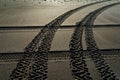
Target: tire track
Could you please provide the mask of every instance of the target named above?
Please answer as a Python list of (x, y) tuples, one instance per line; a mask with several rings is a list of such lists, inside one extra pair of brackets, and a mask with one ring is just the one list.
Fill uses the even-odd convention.
[[(82, 42), (82, 38), (83, 30), (85, 27), (86, 40), (88, 53), (92, 56), (91, 57), (93, 60), (96, 66), (96, 67), (101, 75), (102, 79), (104, 80), (108, 79), (106, 80), (117, 80), (115, 75), (111, 69), (110, 71), (110, 68), (102, 57), (98, 51), (99, 50), (95, 41), (94, 38), (92, 30), (92, 26), (94, 21), (99, 14), (108, 8), (116, 5), (120, 3), (113, 3), (115, 4), (111, 4), (98, 9), (90, 13), (86, 16), (85, 17), (81, 22), (77, 23), (75, 27), (76, 27), (76, 28), (72, 36), (72, 39), (70, 43), (70, 48), (71, 56), (70, 54), (71, 59), (72, 73), (74, 78), (79, 80), (82, 79), (88, 80), (89, 79), (85, 77), (90, 77), (88, 78), (92, 79), (90, 76), (90, 75), (88, 71), (89, 70), (85, 71), (84, 69), (88, 69), (84, 59), (83, 53)], [(84, 61), (83, 65), (86, 65), (86, 66), (80, 66), (80, 62), (81, 63)], [(83, 71), (82, 75), (80, 72), (82, 72)], [(89, 75), (86, 75), (86, 73), (89, 74)], [(83, 67), (83, 69), (80, 68)], [(88, 26), (85, 26), (86, 25)]]
[[(48, 57), (48, 54), (50, 50), (53, 38), (54, 38), (55, 33), (59, 27), (60, 25), (63, 21), (65, 19), (69, 16), (71, 16), (66, 14), (64, 17), (64, 18), (61, 23), (61, 21), (56, 21), (58, 22), (53, 25), (54, 26), (49, 27), (49, 29), (47, 35), (45, 35), (45, 36), (42, 41), (42, 42), (39, 47), (38, 52), (40, 51), (41, 56), (42, 54), (44, 54), (43, 56), (46, 58), (47, 58), (45, 61), (46, 66), (45, 69), (43, 67), (43, 71), (44, 73), (46, 71), (47, 72), (47, 67), (46, 69), (48, 62), (48, 60), (47, 62)], [(31, 74), (35, 73), (34, 68), (32, 71), (31, 69), (30, 76), (31, 78)], [(42, 76), (38, 74), (35, 74), (34, 77), (35, 78), (39, 76)], [(47, 79), (47, 73), (46, 73), (45, 73), (46, 77), (45, 78)], [(35, 67), (37, 68), (38, 71), (39, 69), (39, 67)], [(36, 63), (34, 64), (33, 65), (33, 66), (37, 64)], [(38, 55), (36, 54), (35, 54), (36, 56)], [(37, 59), (38, 61), (40, 60), (38, 59)], [(44, 75), (44, 74), (42, 75), (43, 77)], [(45, 56), (44, 55), (47, 55), (47, 56)], [(71, 12), (70, 14), (72, 14)], [(42, 77), (41, 79), (43, 79)], [(89, 79), (90, 79), (90, 78), (89, 77)], [(32, 78), (32, 80), (33, 80), (33, 79)]]
[(77, 8), (69, 11), (65, 13), (53, 20), (42, 28), (42, 29), (35, 37), (31, 42), (31, 43), (28, 44), (28, 46), (26, 46), (25, 50), (24, 48), (25, 52), (29, 52), (36, 51), (37, 48), (38, 50), (37, 46), (38, 47), (42, 41), (42, 39), (46, 36), (44, 35), (48, 35), (47, 34), (49, 30), (50, 29), (52, 28), (56, 29), (54, 28), (58, 29), (61, 24), (70, 16), (76, 12), (82, 9), (92, 5), (97, 4), (108, 1), (111, 1), (109, 0), (103, 0), (105, 1), (101, 1), (88, 4)]
[[(20, 61), (17, 65), (15, 69), (13, 70), (9, 80), (14, 80), (19, 79), (17, 80), (26, 79), (28, 76), (29, 80), (33, 80), (35, 78), (36, 80), (36, 78), (39, 74), (34, 74), (34, 72), (39, 70), (39, 67), (38, 67), (40, 64), (37, 66), (35, 65), (37, 64), (41, 61), (39, 57), (37, 56), (42, 56), (44, 63), (45, 61), (44, 65), (45, 63), (47, 67), (47, 56), (47, 55), (49, 51), (51, 43), (55, 33), (63, 21), (68, 17), (77, 11), (84, 8), (89, 6), (95, 4), (103, 2), (106, 2), (104, 1), (99, 1), (101, 2), (97, 2), (85, 5), (81, 7), (79, 7), (73, 10), (71, 10), (65, 13), (52, 21), (45, 26), (35, 37), (31, 42), (25, 49), (25, 53), (28, 53), (28, 55), (25, 55)], [(41, 69), (44, 71), (40, 73), (42, 73), (42, 78), (40, 74), (39, 78), (40, 79), (41, 79), (46, 80), (44, 79), (43, 79), (44, 73), (45, 72), (47, 68), (43, 68), (45, 69)], [(40, 50), (40, 53), (38, 53), (42, 55), (32, 54), (29, 54), (29, 52), (33, 52), (37, 51), (37, 48), (38, 50), (39, 52)], [(39, 46), (41, 47), (39, 49), (38, 48)], [(36, 70), (32, 69), (35, 68), (36, 68)], [(44, 56), (45, 54), (46, 56)], [(47, 41), (48, 40), (50, 41)], [(37, 67), (34, 67), (35, 66)], [(29, 73), (31, 74), (28, 74)], [(45, 74), (46, 76), (46, 73)]]
[[(48, 72), (47, 71), (47, 69), (48, 68), (46, 68), (48, 63), (47, 64), (48, 60), (47, 62), (48, 58), (48, 54), (51, 47), (52, 41), (54, 37), (55, 33), (63, 21), (72, 14), (74, 14), (72, 13), (76, 11), (72, 10), (72, 12), (70, 11), (69, 15), (67, 15), (68, 13), (64, 15), (62, 21), (59, 17), (59, 19), (56, 24), (55, 22), (50, 28), (49, 26), (49, 30), (48, 30), (46, 35), (44, 37), (42, 41), (42, 42), (39, 47), (38, 52), (41, 52), (38, 54), (42, 54), (40, 55), (44, 54), (43, 57), (46, 58), (44, 62), (45, 62), (46, 66), (44, 69), (43, 67), (43, 72)], [(32, 71), (31, 69), (30, 76), (31, 78), (31, 74), (35, 73), (34, 68)], [(44, 73), (43, 75), (42, 76), (44, 76), (44, 75), (45, 74), (46, 76), (45, 77), (47, 80), (47, 74), (48, 73)], [(35, 78), (38, 76), (40, 76), (39, 74), (35, 74), (34, 77)], [(35, 67), (37, 68), (38, 71), (39, 69), (39, 67)], [(39, 61), (39, 59), (35, 59), (38, 61)], [(33, 66), (37, 64), (36, 63), (34, 64), (33, 65)], [(85, 7), (86, 6), (82, 7), (81, 9)], [(79, 8), (75, 9), (78, 10), (79, 10)], [(34, 55), (39, 56), (37, 54)], [(42, 77), (41, 79), (43, 79)], [(96, 3), (95, 2), (95, 4), (96, 4)], [(92, 5), (93, 5), (93, 4), (92, 3)], [(45, 55), (47, 56), (44, 56)]]
[(99, 49), (95, 41), (93, 34), (93, 28), (92, 27), (93, 23), (97, 16), (105, 10), (113, 6), (120, 4), (120, 2), (112, 4), (111, 4), (98, 9), (99, 10), (95, 10), (95, 11), (90, 13), (87, 15), (89, 18), (85, 24), (88, 26), (85, 26), (85, 33), (86, 37), (85, 35), (86, 41), (86, 42), (88, 53), (91, 57), (95, 64), (96, 69), (97, 69), (101, 76), (102, 80), (118, 80), (116, 77), (115, 73), (111, 70), (109, 66), (105, 61), (103, 57), (102, 57)]
[(83, 24), (87, 18), (87, 16), (83, 21), (78, 24), (76, 24), (76, 26), (74, 27), (76, 27), (71, 39), (70, 44), (70, 54), (71, 52), (70, 57), (70, 61), (71, 59), (70, 64), (73, 78), (79, 80), (93, 80), (91, 77), (87, 67), (87, 65), (85, 61), (85, 59), (83, 55), (83, 51), (82, 42), (83, 29), (84, 29), (81, 24)]

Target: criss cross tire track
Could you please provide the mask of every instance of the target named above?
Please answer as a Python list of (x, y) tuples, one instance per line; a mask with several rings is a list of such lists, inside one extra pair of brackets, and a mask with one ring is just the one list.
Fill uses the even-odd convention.
[[(71, 10), (65, 13), (49, 23), (39, 32), (31, 42), (24, 50), (26, 50), (23, 52), (28, 53), (24, 55), (23, 59), (21, 59), (18, 63), (16, 67), (12, 72), (10, 76), (9, 80), (25, 80), (23, 79), (32, 80), (47, 80), (47, 73), (48, 57), (48, 53), (49, 53), (53, 38), (54, 38), (55, 33), (59, 27), (64, 21), (66, 19), (71, 15), (76, 12), (82, 9), (91, 5), (100, 3), (108, 1), (111, 1), (109, 0), (104, 0), (106, 1), (102, 1), (89, 4), (85, 5), (81, 7), (79, 7), (73, 10)], [(77, 49), (73, 49), (74, 46), (73, 46), (76, 41), (71, 41), (71, 45), (72, 45), (71, 49), (70, 49), (73, 54), (71, 54), (71, 67), (73, 70), (72, 69), (73, 78), (80, 80), (80, 79), (87, 80), (92, 80), (91, 76), (90, 78), (90, 72), (89, 74), (88, 69), (83, 56), (83, 51), (81, 43), (81, 39), (83, 29), (80, 29), (81, 32), (80, 33), (81, 35), (75, 33), (76, 37), (77, 38), (81, 37), (80, 38), (78, 42), (80, 42), (77, 46), (79, 46), (79, 48)], [(87, 20), (88, 22), (89, 17), (86, 17), (84, 21), (77, 25), (78, 26), (84, 23), (88, 24)], [(88, 30), (85, 32), (89, 32)], [(86, 40), (88, 40), (87, 37)], [(102, 59), (101, 57), (100, 60)], [(87, 43), (89, 43), (88, 41)], [(78, 63), (77, 61), (78, 59)], [(84, 22), (85, 21), (87, 22)], [(82, 75), (79, 75), (80, 74)]]

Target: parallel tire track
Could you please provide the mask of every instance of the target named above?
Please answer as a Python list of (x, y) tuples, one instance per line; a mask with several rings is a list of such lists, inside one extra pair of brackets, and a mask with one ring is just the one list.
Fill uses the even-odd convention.
[(81, 27), (82, 21), (80, 24), (76, 24), (76, 26), (74, 27), (76, 27), (74, 32), (72, 36), (72, 38), (70, 44), (70, 53), (71, 51), (70, 57), (70, 61), (71, 59), (70, 63), (72, 74), (74, 79), (81, 80), (92, 80), (92, 79), (88, 70), (86, 62), (85, 62), (83, 54), (82, 41), (83, 28)]
[[(47, 56), (44, 58), (48, 58), (48, 54), (51, 47), (52, 41), (56, 32), (60, 25), (64, 20), (72, 14), (73, 14), (74, 10), (73, 12), (70, 12), (68, 16), (66, 13), (63, 17), (64, 19), (63, 18), (61, 22), (61, 19), (58, 20), (57, 23), (56, 23), (50, 27), (49, 28), (48, 32), (47, 30), (47, 35), (45, 35), (39, 47), (38, 51), (40, 51), (40, 54), (45, 53), (46, 53)], [(44, 72), (47, 71), (47, 68), (43, 69), (45, 68), (42, 69), (46, 71), (42, 71)], [(45, 61), (46, 63), (45, 63), (47, 67), (47, 64), (48, 64), (46, 60)], [(30, 74), (35, 73), (34, 72), (34, 71), (33, 69), (32, 72)], [(34, 77), (37, 77), (39, 74), (36, 75), (36, 73)], [(46, 78), (44, 79), (47, 79), (47, 72), (46, 74)], [(34, 64), (33, 65), (33, 66), (37, 64), (36, 63)], [(35, 67), (38, 69), (39, 69), (39, 67)], [(92, 78), (88, 78), (86, 79), (90, 79)], [(89, 75), (88, 73), (87, 75)], [(43, 79), (42, 77), (41, 79)], [(78, 10), (78, 9), (77, 8), (77, 10)], [(37, 55), (37, 54), (36, 53), (36, 55)], [(85, 65), (84, 64), (84, 66), (85, 66)], [(86, 70), (87, 70), (87, 69), (86, 68)], [(30, 76), (31, 76), (32, 75), (30, 75)], [(43, 76), (43, 75), (42, 74), (42, 76)]]
[[(46, 35), (45, 34), (41, 44), (40, 44), (38, 51), (40, 51), (40, 54), (42, 54), (42, 53), (46, 53), (47, 56), (45, 58), (48, 58), (48, 54), (52, 43), (53, 37), (54, 37), (55, 33), (63, 21), (72, 14), (78, 10), (79, 10), (83, 8), (86, 7), (85, 5), (84, 7), (81, 7), (71, 11), (62, 16), (63, 17), (58, 19), (58, 21), (52, 25), (51, 26), (49, 26), (48, 30), (47, 30), (47, 34)], [(32, 73), (34, 73), (34, 70), (32, 70), (32, 72), (30, 73), (30, 77)], [(47, 70), (47, 68), (44, 69), (43, 67), (43, 70), (46, 70), (42, 72), (45, 72)], [(45, 60), (46, 63), (45, 63), (47, 67), (47, 64), (48, 64), (47, 61)], [(39, 74), (36, 75), (36, 73), (34, 77), (37, 77), (37, 75), (39, 75)], [(46, 78), (47, 78), (47, 73), (46, 73)], [(37, 64), (33, 64), (33, 66)], [(39, 68), (38, 66), (37, 68)], [(42, 77), (41, 79), (43, 79)], [(99, 2), (98, 2), (99, 3)], [(95, 4), (96, 4), (96, 3)], [(93, 4), (92, 4), (93, 5)], [(88, 5), (87, 6), (88, 6)], [(37, 54), (36, 54), (37, 55)], [(42, 75), (43, 76), (43, 75)]]
[[(71, 61), (72, 71), (72, 73), (74, 78), (79, 80), (81, 79), (88, 80), (93, 79), (90, 76), (89, 72), (88, 71), (88, 70), (85, 71), (86, 68), (87, 70), (87, 65), (84, 63), (82, 63), (84, 61), (82, 45), (82, 36), (84, 28), (85, 28), (86, 40), (88, 53), (92, 56), (91, 57), (95, 63), (96, 67), (101, 75), (101, 76), (103, 80), (117, 80), (115, 75), (111, 69), (110, 71), (110, 68), (102, 57), (100, 53), (97, 51), (99, 50), (96, 43), (95, 42), (92, 30), (92, 29), (91, 25), (92, 26), (95, 19), (99, 14), (108, 8), (118, 4), (120, 3), (114, 3), (98, 9), (88, 14), (81, 22), (77, 23), (75, 27), (76, 27), (76, 28), (72, 36), (72, 39), (70, 43)], [(86, 66), (81, 66), (81, 63), (84, 65), (86, 65)], [(86, 27), (84, 26), (87, 25)], [(82, 75), (81, 73), (82, 71)], [(81, 68), (82, 67), (84, 68)]]
[[(47, 72), (48, 66), (47, 68), (48, 62), (48, 55), (50, 48), (51, 43), (54, 36), (55, 35), (51, 33), (51, 34), (46, 35), (49, 37), (45, 37), (43, 40), (43, 41), (38, 50), (39, 53), (34, 55), (36, 55), (35, 61), (32, 66), (31, 72), (29, 73), (30, 75), (29, 74), (30, 80), (34, 80), (34, 79), (38, 80), (41, 79), (45, 80), (49, 77), (47, 77)], [(40, 71), (42, 74), (37, 73), (35, 72), (39, 72), (39, 70), (40, 66), (42, 66), (41, 70), (42, 68), (42, 71)], [(37, 63), (42, 63), (40, 62), (44, 61), (44, 63), (40, 64)], [(40, 65), (38, 66), (34, 67), (35, 65)], [(42, 59), (40, 58), (38, 57), (42, 57)], [(33, 69), (37, 68), (36, 69), (36, 70)]]
[(53, 28), (56, 29), (58, 29), (61, 24), (70, 16), (76, 12), (82, 9), (92, 5), (102, 3), (107, 1), (111, 1), (109, 0), (103, 0), (105, 1), (101, 1), (92, 3), (85, 5), (82, 6), (75, 9), (69, 11), (65, 13), (53, 20), (42, 28), (41, 30), (35, 37), (26, 47), (24, 50), (26, 51), (24, 52), (31, 52), (36, 51), (36, 48), (37, 50), (39, 46), (42, 41), (42, 40), (45, 36), (46, 35), (47, 35), (49, 30)]
[[(46, 25), (35, 37), (31, 42), (25, 49), (25, 53), (28, 53), (28, 55), (25, 55), (20, 61), (17, 65), (15, 69), (13, 70), (11, 76), (10, 74), (10, 79), (8, 80), (14, 80), (19, 79), (17, 80), (25, 79), (25, 78), (30, 76), (30, 77), (32, 76), (33, 79), (33, 77), (32, 75), (36, 75), (37, 74), (31, 74), (35, 72), (34, 71), (34, 69), (33, 70), (29, 70), (30, 69), (34, 68), (34, 67), (32, 67), (37, 64), (36, 63), (40, 61), (38, 57), (38, 60), (36, 61), (37, 60), (33, 57), (36, 56), (38, 55), (36, 54), (33, 56), (33, 54), (29, 54), (29, 52), (33, 52), (37, 51), (37, 50), (40, 45), (40, 48), (44, 46), (47, 46), (41, 49), (39, 49), (40, 51), (39, 55), (40, 54), (44, 53), (48, 54), (49, 50), (52, 40), (52, 38), (53, 38), (56, 31), (64, 20), (77, 11), (84, 8), (94, 4), (99, 4), (97, 3), (106, 2), (104, 1), (99, 1), (101, 2), (97, 2), (85, 5), (81, 7), (79, 7), (73, 10), (71, 10), (60, 16), (51, 22)], [(51, 41), (47, 42), (49, 44), (45, 44), (44, 41), (44, 40), (48, 39), (47, 40), (51, 39), (49, 40)], [(46, 60), (44, 60), (46, 63), (43, 64), (47, 64), (47, 62)], [(45, 58), (43, 55), (44, 59), (48, 57), (46, 56)], [(28, 76), (29, 71), (30, 71), (30, 73)], [(35, 67), (37, 68), (38, 68), (40, 67)], [(41, 51), (46, 51), (44, 52)], [(38, 76), (34, 76), (35, 77), (36, 77)], [(31, 65), (33, 64), (33, 66)], [(41, 79), (43, 79), (42, 77)], [(52, 29), (54, 30), (51, 30)], [(52, 35), (49, 35), (50, 34)]]
[(85, 35), (87, 47), (88, 53), (91, 57), (95, 64), (96, 68), (100, 74), (102, 78), (102, 80), (118, 80), (116, 77), (116, 76), (112, 70), (111, 70), (109, 66), (105, 61), (103, 57), (101, 55), (98, 47), (96, 43), (94, 38), (93, 33), (92, 27), (93, 23), (97, 16), (105, 10), (113, 6), (120, 4), (120, 2), (118, 3), (116, 3), (108, 5), (98, 9), (93, 12), (92, 12), (87, 15), (89, 18), (85, 24), (88, 26), (85, 26), (85, 33), (86, 37)]

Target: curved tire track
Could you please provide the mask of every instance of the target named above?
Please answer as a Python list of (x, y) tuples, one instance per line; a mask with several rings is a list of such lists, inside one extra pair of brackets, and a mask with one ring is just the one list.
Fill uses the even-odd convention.
[[(85, 62), (83, 54), (82, 42), (82, 38), (83, 30), (85, 27), (86, 40), (88, 53), (92, 56), (91, 57), (93, 60), (95, 64), (97, 69), (101, 75), (102, 79), (105, 80), (117, 80), (116, 76), (115, 75), (111, 69), (110, 71), (110, 68), (106, 62), (105, 64), (105, 61), (99, 52), (98, 52), (99, 50), (96, 43), (94, 39), (92, 28), (93, 23), (97, 16), (102, 12), (108, 8), (116, 5), (120, 3), (113, 3), (115, 4), (111, 4), (98, 9), (90, 13), (86, 16), (85, 17), (81, 22), (77, 23), (75, 27), (76, 27), (76, 28), (72, 36), (72, 39), (70, 43), (71, 60), (71, 64), (72, 72), (74, 79), (79, 79), (77, 80), (82, 79), (88, 80), (93, 79), (90, 76), (90, 75), (87, 69), (87, 71), (83, 70), (88, 68), (87, 67), (87, 65), (84, 62), (83, 65), (86, 65), (86, 66), (80, 66), (83, 61)], [(82, 72), (83, 71), (82, 75), (80, 72)], [(86, 73), (89, 74), (89, 75), (86, 75)], [(82, 67), (84, 68), (82, 69), (81, 67)], [(89, 77), (90, 79), (87, 78)], [(85, 26), (86, 25), (88, 26)]]
[[(75, 12), (81, 9), (83, 9), (83, 8), (88, 6), (88, 5), (86, 6), (77, 8), (77, 9), (72, 10), (68, 12), (63, 15), (62, 14), (62, 18), (60, 15), (59, 19), (56, 20), (58, 21), (51, 26), (50, 25), (47, 31), (46, 35), (44, 35), (44, 37), (40, 44), (38, 51), (39, 52), (40, 50), (40, 54), (45, 53), (47, 56), (45, 58), (49, 59), (48, 58), (48, 54), (51, 47), (52, 41), (54, 37), (55, 33), (61, 24), (64, 20)], [(30, 72), (30, 77), (33, 72), (34, 74), (34, 70), (32, 70), (31, 74)], [(47, 64), (47, 62), (49, 61), (45, 60), (46, 63), (45, 63), (47, 67), (48, 62)], [(47, 71), (47, 68), (44, 69), (43, 67), (44, 72)], [(47, 78), (47, 72), (46, 74), (46, 80)], [(90, 4), (89, 5), (93, 5), (94, 3)], [(98, 3), (102, 3), (100, 2), (96, 2)], [(34, 76), (37, 77), (37, 76), (38, 75)], [(34, 63), (33, 66), (35, 65)], [(103, 2), (105, 1), (101, 1)], [(42, 77), (41, 79), (43, 79)], [(36, 55), (37, 55), (37, 54), (36, 53)], [(38, 68), (39, 68), (39, 67), (38, 66)], [(95, 3), (95, 4), (96, 4), (96, 3)]]
[(53, 20), (42, 28), (41, 30), (35, 37), (26, 47), (24, 50), (26, 51), (24, 52), (30, 52), (37, 51), (35, 50), (39, 48), (38, 47), (42, 41), (43, 37), (44, 39), (46, 34), (47, 35), (49, 32), (48, 31), (53, 28), (56, 29), (58, 29), (61, 24), (70, 16), (76, 12), (89, 6), (96, 4), (102, 3), (107, 1), (111, 1), (109, 0), (103, 0), (105, 1), (101, 1), (92, 3), (85, 5), (82, 6), (69, 11), (65, 13)]
[[(79, 7), (73, 10), (71, 10), (60, 16), (46, 25), (35, 37), (31, 42), (25, 49), (25, 52), (28, 53), (28, 55), (25, 55), (20, 61), (17, 65), (16, 68), (15, 68), (10, 76), (9, 80), (14, 80), (19, 79), (19, 80), (27, 78), (25, 77), (30, 77), (35, 74), (31, 74), (34, 73), (34, 70), (30, 70), (29, 69), (33, 68), (34, 65), (36, 65), (36, 63), (40, 61), (38, 57), (38, 59), (37, 62), (35, 58), (34, 60), (34, 56), (38, 56), (36, 54), (32, 55), (34, 54), (29, 54), (30, 53), (28, 52), (33, 52), (37, 51), (38, 47), (41, 47), (39, 48), (40, 54), (44, 53), (41, 51), (46, 51), (44, 52), (46, 56), (46, 53), (47, 55), (50, 48), (51, 43), (55, 33), (59, 27), (62, 22), (71, 15), (77, 11), (84, 8), (89, 6), (95, 4), (103, 2), (106, 2), (104, 1), (99, 1), (101, 2), (97, 2), (85, 5), (81, 7)], [(48, 56), (44, 57), (44, 55), (42, 55), (44, 58), (44, 59)], [(44, 64), (47, 64), (47, 60), (46, 62), (47, 58), (45, 61), (46, 63)], [(30, 73), (28, 76), (29, 71), (30, 71)], [(37, 67), (35, 68), (40, 68), (38, 67)], [(38, 77), (36, 76), (35, 76), (33, 77)], [(46, 40), (51, 40), (49, 41)], [(33, 63), (33, 67), (32, 65)], [(41, 79), (43, 79), (42, 77)], [(51, 30), (52, 29), (54, 30)], [(47, 43), (49, 44), (46, 44)]]
[[(82, 43), (82, 39), (83, 29), (84, 29), (81, 24), (84, 22), (86, 22), (84, 21), (78, 24), (76, 24), (75, 28), (76, 26), (74, 33), (73, 32), (72, 38), (70, 42), (70, 54), (71, 52), (70, 57), (70, 61), (71, 59), (70, 64), (73, 78), (79, 80), (93, 80), (91, 77), (87, 67), (87, 65), (84, 58), (83, 53)], [(88, 18), (84, 19), (86, 20)]]
[[(50, 29), (47, 31), (47, 35), (45, 35), (39, 47), (38, 52), (40, 51), (40, 54), (45, 53), (47, 55), (46, 58), (48, 58), (48, 55), (49, 51), (51, 47), (52, 41), (56, 32), (60, 25), (63, 21), (72, 14), (73, 14), (74, 10), (72, 12), (70, 11), (69, 15), (67, 15), (68, 13), (63, 16), (64, 19), (63, 18), (61, 22), (61, 19), (58, 20), (57, 23), (53, 23), (55, 24), (48, 28)], [(34, 74), (34, 70), (32, 70), (31, 74), (30, 72), (30, 77), (33, 72)], [(47, 64), (47, 62), (49, 61), (45, 60), (46, 63), (45, 63), (47, 67), (48, 62)], [(47, 68), (44, 69), (43, 67), (43, 70), (47, 71)], [(88, 79), (92, 79), (90, 77), (86, 77)], [(46, 80), (47, 78), (47, 72), (46, 74)], [(75, 9), (78, 10), (79, 10), (79, 8)], [(36, 73), (35, 76), (36, 77), (37, 77)], [(35, 65), (34, 63), (33, 66)], [(84, 8), (83, 6), (82, 8)], [(87, 70), (86, 68), (85, 70)], [(87, 75), (89, 75), (88, 73)], [(42, 77), (41, 79), (43, 79)], [(36, 55), (37, 55), (37, 54), (36, 53)], [(84, 66), (85, 66), (85, 65), (84, 64)], [(39, 67), (38, 66), (38, 68), (39, 68)], [(39, 75), (39, 74), (38, 73), (38, 75)]]
[(89, 16), (89, 18), (86, 23), (87, 26), (85, 26), (85, 33), (86, 37), (85, 35), (86, 41), (86, 42), (88, 53), (91, 57), (95, 64), (96, 68), (100, 74), (102, 78), (102, 80), (118, 80), (116, 77), (116, 76), (112, 70), (111, 70), (109, 66), (105, 61), (103, 57), (101, 55), (98, 47), (96, 43), (93, 35), (93, 31), (92, 27), (93, 23), (97, 16), (105, 10), (113, 6), (120, 4), (120, 2), (118, 3), (116, 3), (108, 5), (98, 9), (99, 10), (94, 10), (96, 11), (92, 12), (86, 16)]

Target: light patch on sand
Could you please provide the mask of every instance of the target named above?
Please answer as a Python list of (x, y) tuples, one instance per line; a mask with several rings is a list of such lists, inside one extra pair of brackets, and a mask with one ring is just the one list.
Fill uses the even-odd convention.
[(116, 6), (110, 8), (100, 14), (95, 21), (94, 25), (95, 24), (120, 24), (120, 17), (119, 19), (120, 13), (120, 5), (116, 5)]

